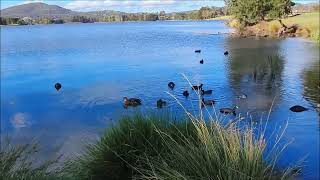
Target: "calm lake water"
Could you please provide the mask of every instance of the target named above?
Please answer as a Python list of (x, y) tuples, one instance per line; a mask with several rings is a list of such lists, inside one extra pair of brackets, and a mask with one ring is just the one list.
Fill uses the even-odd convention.
[[(208, 21), (198, 22), (186, 21), (184, 22), (148, 22), (93, 24), (40, 25), (12, 27), (1, 27), (1, 133), (10, 135), (16, 142), (26, 142), (35, 137), (42, 145), (42, 156), (49, 157), (62, 153), (68, 155), (79, 152), (86, 141), (98, 138), (104, 128), (117, 121), (120, 116), (138, 111), (157, 111), (156, 102), (160, 97), (169, 102), (164, 111), (174, 111), (178, 116), (183, 114), (182, 108), (165, 91), (173, 93), (188, 110), (197, 113), (197, 96), (193, 92), (187, 100), (182, 95), (182, 91), (191, 88), (181, 74), (185, 74), (193, 84), (204, 83), (204, 89), (214, 89), (212, 96), (205, 96), (206, 99), (213, 99), (217, 101), (215, 108), (239, 106), (238, 113), (246, 118), (242, 122), (266, 123), (269, 110), (273, 104), (266, 132), (268, 136), (288, 124), (281, 143), (293, 141), (280, 159), (279, 166), (285, 166), (296, 162), (304, 158), (304, 170), (302, 176), (306, 179), (319, 179), (319, 110), (316, 105), (320, 103), (319, 90), (319, 45), (299, 38), (278, 40), (272, 39), (242, 39), (230, 38), (226, 33), (231, 31), (220, 21)], [(124, 96), (141, 98), (144, 104), (137, 108), (123, 109), (122, 100)], [(309, 108), (307, 112), (297, 113), (289, 112), (290, 107), (297, 104)], [(168, 81), (176, 82), (176, 88), (172, 91), (167, 88)], [(54, 87), (55, 82), (62, 83), (62, 88), (58, 93)], [(243, 100), (235, 99), (241, 93), (247, 94), (248, 98)], [(203, 50), (199, 55), (193, 52), (197, 49)], [(229, 50), (229, 57), (223, 54), (224, 50)], [(200, 59), (204, 59), (204, 65), (199, 64)], [(232, 118), (218, 115), (225, 120)]]

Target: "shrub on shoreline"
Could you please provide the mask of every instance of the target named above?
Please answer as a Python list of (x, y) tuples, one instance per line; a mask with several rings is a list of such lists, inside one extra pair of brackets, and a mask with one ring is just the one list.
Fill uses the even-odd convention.
[[(298, 29), (297, 30), (294, 34), (295, 36), (300, 37), (308, 38), (319, 43), (319, 13), (305, 13), (300, 15), (299, 15), (282, 19), (282, 22), (289, 27), (295, 25), (297, 25)], [(243, 27), (236, 19), (233, 19), (229, 24), (230, 27), (236, 28), (239, 36), (256, 36), (267, 37), (265, 36), (274, 37), (278, 37), (278, 32), (281, 27), (281, 25), (277, 20), (267, 21), (261, 21), (254, 25), (250, 26)]]

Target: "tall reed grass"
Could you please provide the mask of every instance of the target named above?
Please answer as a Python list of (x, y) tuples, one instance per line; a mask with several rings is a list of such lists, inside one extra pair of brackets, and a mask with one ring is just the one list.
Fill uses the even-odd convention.
[(89, 145), (83, 155), (69, 162), (67, 169), (68, 174), (79, 179), (187, 179), (278, 179), (289, 179), (294, 177), (292, 169), (281, 170), (275, 166), (276, 162), (279, 157), (279, 151), (274, 151), (265, 158), (264, 154), (266, 145), (262, 132), (257, 138), (254, 134), (251, 126), (241, 129), (240, 130), (234, 122), (223, 127), (218, 121), (211, 119), (208, 121), (193, 117), (187, 120), (173, 121), (168, 120), (165, 116), (145, 116), (140, 114), (130, 117), (126, 117), (120, 120), (118, 125), (107, 130), (100, 140), (97, 143)]
[(1, 142), (0, 159), (0, 179), (3, 180), (51, 180), (64, 179), (60, 177), (56, 171), (52, 169), (49, 171), (50, 166), (55, 163), (58, 159), (47, 161), (40, 163), (36, 165), (35, 161), (36, 159), (36, 154), (39, 150), (37, 145), (35, 143), (19, 145), (11, 144), (11, 141), (7, 138)]
[(167, 153), (168, 150), (160, 135), (155, 129), (159, 129), (166, 132), (179, 141), (180, 135), (188, 137), (193, 137), (192, 132), (194, 132), (193, 127), (190, 123), (177, 122), (168, 115), (157, 115), (146, 116), (141, 114), (137, 114), (131, 117), (127, 116), (122, 118), (115, 126), (107, 129), (104, 134), (98, 142), (88, 145), (83, 155), (76, 158), (67, 163), (66, 168), (67, 173), (77, 177), (77, 179), (129, 179), (138, 174), (138, 170), (137, 166), (143, 164), (141, 157), (146, 155), (152, 157)]
[[(37, 167), (33, 165), (31, 156), (38, 151), (33, 145), (9, 146), (1, 151), (0, 157), (1, 161), (1, 178), (7, 180), (22, 179), (26, 180), (51, 179), (75, 180), (132, 179), (229, 179), (289, 179), (295, 177), (291, 168), (283, 170), (275, 167), (280, 151), (274, 151), (266, 156), (264, 155), (266, 146), (265, 140), (262, 133), (258, 135), (253, 133), (252, 127), (238, 128), (236, 120), (224, 126), (214, 119), (206, 120), (200, 117), (195, 117), (191, 115), (185, 119), (177, 120), (167, 115), (138, 115), (124, 117), (114, 126), (107, 129), (101, 139), (88, 145), (84, 152), (72, 158), (58, 171), (52, 171), (48, 170), (50, 163), (45, 163)], [(278, 148), (277, 143), (273, 146)]]

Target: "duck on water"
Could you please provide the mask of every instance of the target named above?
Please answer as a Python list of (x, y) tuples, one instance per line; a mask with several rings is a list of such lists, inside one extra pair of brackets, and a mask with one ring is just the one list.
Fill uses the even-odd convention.
[(131, 106), (135, 106), (134, 107), (142, 104), (141, 101), (142, 103), (141, 99), (136, 98), (132, 98), (124, 97), (123, 99), (123, 103), (125, 107)]
[(238, 109), (238, 106), (234, 106), (233, 108), (222, 108), (220, 109), (220, 113), (227, 114), (231, 114), (232, 113), (235, 117), (236, 115), (236, 114), (235, 110)]
[(194, 85), (193, 84), (192, 89), (195, 90), (202, 90), (203, 84), (198, 85), (200, 86)]
[(293, 112), (301, 112), (306, 111), (309, 109), (299, 105), (296, 105), (291, 107), (290, 106), (290, 110)]
[(157, 102), (157, 107), (159, 108), (163, 108), (161, 107), (166, 106), (166, 101), (165, 101), (161, 99), (160, 98)]
[(215, 102), (214, 100), (204, 100), (204, 98), (202, 98), (202, 107), (207, 106), (212, 106), (216, 103)]
[(170, 89), (174, 89), (175, 85), (175, 83), (171, 82), (170, 83), (169, 81), (168, 86)]
[(189, 95), (189, 93), (186, 89), (183, 93), (183, 96), (188, 97)]
[(207, 95), (212, 94), (213, 90), (203, 90), (202, 88), (201, 93), (202, 95), (206, 95), (207, 93)]
[(62, 85), (60, 83), (56, 83), (54, 86), (57, 91), (59, 91), (61, 89)]

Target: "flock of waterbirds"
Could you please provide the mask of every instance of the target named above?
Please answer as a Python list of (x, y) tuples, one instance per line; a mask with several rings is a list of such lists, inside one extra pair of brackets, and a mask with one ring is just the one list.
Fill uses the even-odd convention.
[[(215, 104), (215, 100), (211, 99), (209, 100), (205, 100), (203, 96), (206, 95), (211, 95), (213, 92), (213, 90), (204, 90), (203, 88), (203, 84), (199, 84), (201, 85), (193, 85), (191, 89), (194, 91), (198, 91), (198, 92), (202, 97), (201, 101), (201, 106), (203, 107), (208, 106), (212, 106)], [(123, 100), (123, 104), (126, 109), (129, 106), (134, 106), (132, 107), (138, 106), (142, 104), (142, 100), (138, 98), (132, 98), (124, 97)], [(232, 108), (221, 108), (219, 111), (222, 113), (227, 114), (231, 114), (236, 115), (236, 110), (239, 106), (235, 106)], [(293, 112), (300, 112), (307, 111), (308, 109), (304, 107), (299, 105), (296, 105), (289, 108)], [(158, 108), (161, 108), (167, 105), (167, 103), (165, 100), (159, 99), (156, 104)], [(170, 82), (169, 81), (168, 86), (172, 91), (176, 86), (174, 82)], [(59, 91), (62, 87), (61, 83), (56, 83), (54, 86), (57, 91)], [(186, 90), (182, 92), (182, 95), (186, 97), (186, 99), (189, 95), (189, 92), (190, 91)], [(246, 99), (248, 95), (242, 94), (237, 97), (239, 99)], [(223, 55), (228, 56), (229, 52), (225, 51)], [(201, 50), (195, 50), (195, 53), (201, 53)], [(204, 63), (204, 59), (200, 59), (200, 64)]]
[[(198, 92), (202, 97), (201, 102), (201, 106), (203, 107), (208, 106), (212, 106), (215, 104), (215, 100), (211, 99), (209, 99), (205, 100), (203, 96), (206, 95), (211, 95), (213, 92), (214, 91), (210, 89), (208, 90), (204, 90), (203, 88), (203, 84), (199, 84), (201, 85), (194, 85), (191, 87), (192, 91), (198, 91)], [(137, 98), (132, 98), (124, 97), (123, 100), (124, 107), (126, 108), (129, 106), (134, 106), (134, 107), (142, 104), (142, 103), (141, 99)], [(221, 107), (220, 112), (226, 114), (231, 114), (236, 115), (236, 114), (235, 110), (239, 107), (237, 106), (232, 107), (234, 108), (222, 108)], [(159, 99), (156, 104), (158, 108), (161, 108), (167, 105), (167, 103), (165, 100), (161, 99)], [(175, 87), (177, 85), (173, 82), (169, 82), (168, 85), (168, 86), (172, 91)], [(188, 90), (186, 90), (182, 92), (183, 93), (181, 94), (187, 98), (190, 94)], [(243, 94), (244, 95), (237, 97), (240, 98), (246, 98), (247, 96)], [(204, 64), (204, 60), (202, 58), (200, 61), (200, 64)], [(195, 53), (201, 53), (201, 50), (195, 50)], [(226, 56), (229, 54), (228, 51), (225, 51), (224, 54)]]

